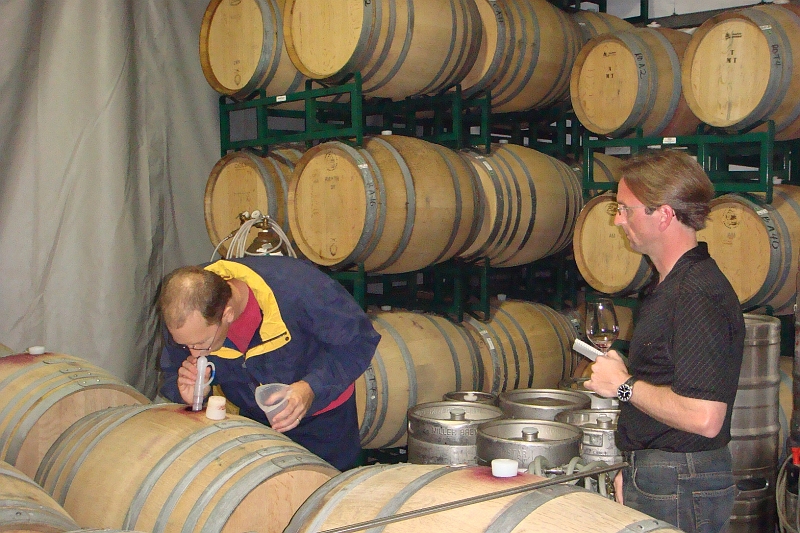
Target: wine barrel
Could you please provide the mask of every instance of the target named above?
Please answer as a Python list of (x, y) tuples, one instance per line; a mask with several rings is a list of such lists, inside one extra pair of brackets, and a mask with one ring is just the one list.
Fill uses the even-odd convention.
[(687, 49), (682, 71), (682, 85), (689, 107), (704, 123), (733, 131), (745, 130), (764, 120), (774, 120), (777, 140), (800, 138), (800, 69), (797, 62), (800, 57), (800, 6), (778, 5), (766, 5), (723, 12), (707, 20), (693, 34)]
[(54, 353), (35, 355), (24, 353), (7, 356), (0, 361), (0, 442), (0, 459), (14, 466), (30, 477), (34, 476), (43, 457), (53, 443), (71, 424), (90, 413), (114, 406), (150, 403), (149, 399), (128, 384), (101, 368), (77, 357)]
[(372, 96), (400, 99), (416, 95), (433, 94), (460, 83), (472, 68), (481, 45), (481, 18), (474, 0), (397, 0), (389, 4), (382, 2), (350, 2), (345, 4), (331, 0), (287, 0), (284, 12), (284, 35), (289, 56), (299, 71), (309, 78), (339, 83), (355, 72), (361, 72), (363, 92)]
[(35, 479), (82, 527), (136, 529), (155, 533), (168, 531), (281, 532), (302, 502), (315, 490), (339, 471), (277, 431), (243, 417), (231, 414), (223, 421), (209, 420), (202, 411), (194, 412), (180, 404), (152, 404), (112, 408), (88, 415), (77, 422), (56, 441), (43, 460)]
[(277, 96), (303, 89), (304, 78), (290, 60), (284, 43), (282, 11), (286, 0), (211, 0), (207, 7), (201, 24), (200, 41), (200, 61), (203, 73), (211, 87), (218, 92), (241, 100), (259, 89), (264, 89), (267, 96)]
[(572, 14), (572, 18), (577, 25), (584, 45), (590, 40), (596, 36), (608, 33), (614, 33), (622, 31), (628, 31), (634, 29), (633, 25), (623, 19), (607, 13), (582, 10), (580, 10)]
[[(436, 465), (397, 464), (393, 465), (381, 464), (353, 470), (340, 475), (324, 485), (303, 504), (286, 529), (286, 533), (308, 533), (324, 531), (439, 505), (447, 504), (504, 490), (510, 490), (546, 479), (530, 474), (504, 478), (492, 476), (490, 467), (477, 466), (458, 468)], [(454, 506), (444, 511), (420, 514), (412, 519), (384, 525), (380, 528), (387, 533), (448, 531), (471, 532), (506, 531), (579, 531), (589, 533), (599, 533), (641, 530), (654, 533), (680, 530), (583, 488), (570, 485), (556, 485), (480, 501), (469, 505)]]
[(79, 526), (58, 503), (31, 479), (22, 472), (7, 463), (0, 461), (0, 531), (15, 533), (58, 533), (78, 530)]
[(580, 31), (571, 17), (545, 0), (520, 0), (513, 2), (502, 2), (507, 27), (504, 60), (500, 69), (501, 75), (492, 85), (492, 112), (497, 113), (511, 112), (547, 107), (569, 97), (570, 73), (581, 45)]
[(370, 313), (373, 325), (382, 337), (368, 370), (356, 381), (356, 401), (359, 414), (361, 446), (368, 449), (402, 446), (406, 444), (407, 414), (409, 409), (421, 403), (438, 401), (447, 393), (454, 390), (476, 390), (481, 381), (481, 364), (477, 347), (461, 326), (436, 315), (395, 310), (390, 312), (378, 311)]
[(792, 314), (796, 297), (797, 267), (800, 256), (800, 187), (789, 185), (775, 185), (773, 189), (773, 200), (771, 204), (763, 203), (753, 196), (729, 194), (711, 200), (711, 210), (706, 227), (698, 233), (698, 240), (708, 242), (709, 252), (732, 285), (743, 307), (750, 308), (770, 305), (776, 315)]
[(473, 243), (458, 256), (467, 259), (487, 257), (493, 267), (513, 267), (528, 263), (563, 250), (571, 241), (576, 218), (583, 202), (580, 179), (577, 172), (563, 162), (532, 149), (512, 144), (497, 144), (492, 146), (492, 154), (486, 155), (473, 151), (463, 152), (462, 156), (471, 163), (477, 175), (478, 190), (484, 210), (478, 222), (478, 231)]
[(507, 10), (502, 3), (494, 0), (475, 0), (481, 22), (481, 38), (479, 51), (472, 67), (461, 82), (462, 93), (463, 97), (470, 97), (481, 91), (491, 88), (499, 78), (509, 38), (507, 34), (511, 29), (508, 24)]
[[(291, 239), (287, 216), (288, 188), (295, 165), (302, 155), (301, 145), (273, 145), (264, 158), (249, 149), (229, 153), (220, 159), (213, 168), (207, 181), (204, 200), (204, 211), (206, 228), (212, 244), (216, 247), (229, 235), (241, 227), (239, 215), (245, 212), (251, 213), (256, 210), (271, 217)], [(252, 228), (248, 240), (252, 241), (258, 232), (258, 228)], [(223, 256), (226, 248), (224, 244), (220, 248), (220, 252)]]
[(491, 319), (483, 323), (469, 317), (462, 323), (479, 349), (483, 372), (479, 390), (496, 394), (508, 390), (523, 388), (556, 388), (561, 380), (571, 374), (573, 361), (571, 347), (577, 333), (571, 321), (564, 315), (542, 304), (516, 300), (505, 300), (491, 303)]
[(653, 271), (645, 256), (632, 250), (622, 229), (614, 225), (616, 202), (612, 193), (597, 196), (588, 201), (577, 218), (573, 247), (576, 264), (581, 275), (590, 286), (600, 292), (618, 296), (624, 296), (637, 292), (646, 286)]
[(692, 133), (700, 122), (692, 113), (681, 94), (681, 58), (690, 38), (688, 34), (672, 29), (635, 28), (630, 30), (603, 34), (593, 38), (585, 44), (578, 55), (571, 76), (570, 92), (573, 108), (580, 122), (592, 132), (613, 137), (621, 137), (640, 127), (645, 136), (662, 135), (674, 136)]
[(383, 135), (365, 138), (363, 148), (355, 148), (338, 141), (327, 142), (309, 149), (297, 163), (289, 189), (289, 224), (298, 248), (303, 255), (316, 264), (336, 268), (344, 268), (362, 261), (367, 272), (397, 273), (414, 271), (450, 259), (471, 243), (477, 233), (481, 205), (475, 192), (476, 180), (472, 168), (451, 149), (411, 137)]

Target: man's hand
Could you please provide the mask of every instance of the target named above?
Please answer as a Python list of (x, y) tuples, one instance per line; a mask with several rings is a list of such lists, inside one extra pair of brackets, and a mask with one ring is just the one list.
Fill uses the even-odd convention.
[(615, 498), (618, 503), (624, 505), (623, 496), (623, 479), (622, 470), (617, 472), (617, 473), (614, 479), (614, 486)]
[(592, 364), (592, 372), (589, 380), (583, 384), (586, 388), (595, 392), (601, 396), (608, 398), (613, 398), (617, 396), (617, 388), (630, 377), (624, 362), (615, 350), (610, 350), (606, 355), (597, 357), (596, 361)]
[[(178, 370), (177, 384), (180, 395), (184, 402), (189, 405), (193, 405), (194, 395), (194, 388), (197, 377), (197, 356), (190, 354)], [(211, 374), (211, 369), (209, 365), (206, 369), (205, 381), (209, 381)], [(204, 397), (210, 393), (210, 386), (204, 387)]]
[(290, 385), (288, 391), (284, 396), (287, 402), (285, 408), (273, 418), (271, 426), (276, 431), (283, 433), (297, 427), (302, 417), (306, 414), (314, 399), (315, 395), (309, 384), (301, 380)]

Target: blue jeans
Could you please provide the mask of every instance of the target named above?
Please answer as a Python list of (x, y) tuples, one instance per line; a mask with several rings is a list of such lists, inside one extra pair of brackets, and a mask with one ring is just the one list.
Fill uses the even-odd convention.
[(623, 497), (625, 505), (671, 524), (688, 533), (718, 533), (726, 524), (733, 510), (735, 495), (735, 486), (730, 452), (727, 446), (717, 450), (691, 453), (679, 453), (656, 450), (643, 450), (622, 453), (630, 466), (623, 470)]

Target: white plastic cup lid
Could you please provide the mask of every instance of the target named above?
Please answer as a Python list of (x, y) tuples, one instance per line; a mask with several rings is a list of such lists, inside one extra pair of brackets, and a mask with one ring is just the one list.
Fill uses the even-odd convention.
[(517, 460), (507, 459), (495, 459), (491, 461), (492, 476), (497, 477), (515, 477), (518, 473), (519, 464)]

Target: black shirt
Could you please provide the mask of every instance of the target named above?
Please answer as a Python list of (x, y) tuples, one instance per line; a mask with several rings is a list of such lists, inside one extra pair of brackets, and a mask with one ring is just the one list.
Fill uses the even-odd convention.
[(730, 284), (708, 253), (706, 243), (702, 242), (683, 255), (668, 274), (642, 302), (629, 349), (629, 372), (636, 378), (655, 385), (669, 385), (676, 394), (686, 397), (724, 402), (728, 405), (725, 421), (719, 434), (713, 439), (675, 429), (648, 416), (629, 403), (621, 403), (616, 442), (620, 450), (658, 449), (673, 452), (691, 452), (718, 449), (729, 443), (732, 409), (736, 394), (743, 353), (745, 326), (738, 298)]

